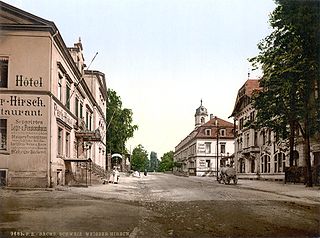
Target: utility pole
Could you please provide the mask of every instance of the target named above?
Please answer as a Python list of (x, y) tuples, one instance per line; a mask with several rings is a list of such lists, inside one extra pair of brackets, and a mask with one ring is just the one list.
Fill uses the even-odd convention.
[(215, 117), (216, 133), (217, 149), (216, 153), (217, 151), (216, 158), (216, 178), (218, 181), (218, 171), (219, 155), (219, 132), (218, 119), (219, 118)]

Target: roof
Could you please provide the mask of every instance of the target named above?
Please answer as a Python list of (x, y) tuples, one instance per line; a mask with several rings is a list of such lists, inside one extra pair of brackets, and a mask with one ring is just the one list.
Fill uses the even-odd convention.
[[(183, 147), (187, 144), (197, 139), (216, 139), (217, 137), (217, 130), (216, 121), (217, 119), (218, 128), (221, 129), (225, 129), (225, 136), (221, 135), (221, 131), (219, 137), (219, 138), (224, 139), (234, 139), (234, 124), (232, 123), (217, 117), (214, 117), (207, 122), (200, 126), (196, 128), (185, 138), (176, 146), (176, 151), (178, 147)], [(207, 130), (211, 130), (209, 134), (208, 135)]]
[(0, 27), (2, 31), (22, 31), (20, 30), (29, 31), (36, 31), (49, 32), (59, 48), (70, 66), (75, 74), (79, 80), (81, 77), (81, 73), (76, 66), (68, 49), (59, 31), (54, 22), (50, 21), (34, 15), (21, 9), (15, 7), (4, 2), (0, 1)]
[(244, 84), (238, 91), (238, 92), (234, 108), (232, 113), (230, 117), (235, 116), (242, 108), (246, 106), (247, 101), (251, 101), (245, 99), (251, 99), (252, 96), (254, 92), (258, 91), (261, 89), (259, 85), (259, 80), (257, 79), (248, 79)]

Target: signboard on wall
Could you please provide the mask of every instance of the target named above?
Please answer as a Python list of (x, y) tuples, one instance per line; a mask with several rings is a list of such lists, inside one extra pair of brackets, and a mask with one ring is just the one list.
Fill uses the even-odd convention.
[(47, 111), (48, 99), (44, 96), (17, 94), (16, 95), (0, 94), (0, 118), (7, 120), (6, 136), (9, 154), (32, 155), (36, 155), (47, 154), (48, 142), (47, 137), (48, 139)]
[(197, 152), (200, 153), (205, 153), (205, 144), (203, 143), (198, 143), (197, 146)]

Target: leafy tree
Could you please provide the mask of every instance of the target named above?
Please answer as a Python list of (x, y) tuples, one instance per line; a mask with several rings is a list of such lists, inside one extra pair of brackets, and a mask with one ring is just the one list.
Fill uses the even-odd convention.
[(106, 115), (108, 124), (107, 127), (107, 152), (110, 153), (121, 153), (119, 154), (127, 153), (125, 146), (126, 141), (130, 138), (133, 137), (134, 131), (138, 129), (138, 125), (133, 125), (132, 114), (133, 116), (132, 109), (122, 108), (122, 102), (120, 96), (118, 96), (114, 90), (108, 88), (108, 95), (107, 110)]
[(160, 162), (157, 157), (157, 153), (153, 151), (151, 151), (150, 156), (150, 162), (149, 171), (157, 171), (159, 166), (159, 162)]
[(277, 6), (270, 18), (270, 23), (274, 30), (271, 34), (264, 39), (258, 46), (260, 52), (258, 56), (250, 60), (256, 67), (261, 66), (263, 72), (263, 76), (260, 81), (260, 85), (263, 89), (254, 97), (254, 105), (257, 110), (257, 125), (268, 127), (275, 131), (278, 135), (285, 139), (289, 137), (290, 145), (290, 165), (292, 165), (294, 139), (296, 136), (296, 128), (300, 128), (300, 131), (303, 135), (305, 148), (304, 150), (307, 167), (307, 186), (312, 186), (312, 179), (310, 157), (310, 136), (319, 133), (320, 125), (319, 115), (320, 111), (319, 100), (313, 92), (315, 92), (316, 85), (320, 85), (319, 80), (320, 75), (319, 70), (320, 49), (319, 42), (320, 20), (319, 22), (320, 5), (320, 1), (304, 1), (276, 0)]
[(141, 144), (138, 145), (138, 146), (134, 148), (132, 153), (131, 160), (131, 168), (134, 170), (138, 171), (142, 171), (148, 168), (149, 165), (148, 154), (147, 152)]
[(168, 151), (170, 152), (166, 152), (161, 158), (161, 160), (159, 166), (159, 171), (163, 171), (161, 172), (167, 171), (171, 171), (173, 169), (174, 163), (173, 161), (174, 153), (173, 151)]

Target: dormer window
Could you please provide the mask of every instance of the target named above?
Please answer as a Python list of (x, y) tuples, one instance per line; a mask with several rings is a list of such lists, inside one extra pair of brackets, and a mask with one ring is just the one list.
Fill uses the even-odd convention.
[(220, 135), (222, 136), (226, 136), (226, 129), (220, 129)]
[(205, 135), (210, 136), (211, 136), (211, 129), (206, 129), (205, 131)]

